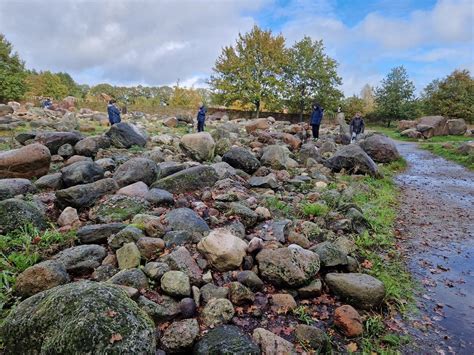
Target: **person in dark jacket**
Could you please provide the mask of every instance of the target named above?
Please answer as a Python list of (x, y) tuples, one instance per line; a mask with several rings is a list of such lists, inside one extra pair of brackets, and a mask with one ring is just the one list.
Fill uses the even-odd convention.
[(322, 119), (324, 114), (324, 110), (319, 104), (315, 104), (312, 111), (311, 116), (310, 123), (312, 127), (313, 140), (317, 140), (319, 137), (319, 130)]
[(110, 100), (108, 105), (107, 108), (108, 116), (110, 125), (113, 125), (117, 123), (121, 122), (120, 112), (119, 108), (115, 105), (116, 101), (114, 100)]
[(201, 104), (197, 115), (197, 128), (198, 132), (203, 132), (204, 130), (205, 121), (206, 115), (207, 110), (203, 104)]
[(53, 104), (51, 99), (49, 98), (47, 98), (43, 103), (43, 108), (46, 109), (51, 109)]
[(362, 117), (360, 112), (357, 112), (355, 116), (352, 119), (350, 123), (350, 127), (351, 143), (353, 143), (358, 139), (360, 134), (364, 133), (365, 127), (364, 119)]

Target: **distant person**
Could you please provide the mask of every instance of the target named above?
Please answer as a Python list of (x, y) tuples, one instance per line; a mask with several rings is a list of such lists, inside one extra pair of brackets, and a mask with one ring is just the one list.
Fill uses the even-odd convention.
[(110, 100), (108, 105), (107, 108), (109, 123), (111, 126), (117, 123), (121, 122), (120, 111), (120, 109), (115, 105), (116, 101), (112, 99), (113, 100)]
[(198, 132), (203, 132), (204, 130), (205, 121), (206, 115), (207, 110), (203, 104), (200, 104), (199, 110), (197, 116), (197, 128)]
[(43, 108), (46, 109), (51, 109), (53, 104), (51, 99), (49, 98), (47, 98), (43, 103)]
[(362, 117), (360, 112), (357, 112), (350, 122), (350, 127), (351, 143), (353, 143), (358, 140), (360, 134), (364, 133), (365, 127), (364, 119)]
[(313, 107), (311, 115), (310, 124), (312, 128), (313, 141), (314, 140), (315, 141), (319, 139), (319, 130), (321, 122), (323, 118), (324, 112), (324, 110), (317, 102)]

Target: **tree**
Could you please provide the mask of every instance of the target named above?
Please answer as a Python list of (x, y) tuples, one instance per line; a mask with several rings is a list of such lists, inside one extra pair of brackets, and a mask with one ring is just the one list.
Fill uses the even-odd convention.
[(361, 92), (360, 96), (364, 103), (364, 106), (362, 112), (365, 114), (372, 112), (375, 110), (375, 98), (373, 89), (369, 84), (365, 84), (361, 91)]
[(413, 108), (414, 92), (415, 88), (413, 82), (409, 80), (406, 69), (402, 66), (392, 69), (385, 79), (382, 80), (381, 86), (376, 89), (375, 97), (377, 105), (377, 115), (387, 121), (387, 126), (390, 127), (390, 124), (393, 119), (409, 119), (413, 113)]
[(240, 101), (244, 105), (248, 103), (253, 104), (258, 118), (262, 103), (270, 104), (281, 99), (281, 94), (283, 85), (282, 77), (287, 58), (286, 54), (284, 37), (280, 35), (274, 36), (271, 31), (265, 31), (254, 25), (252, 30), (244, 35), (240, 34), (234, 46), (224, 47), (213, 68), (214, 73), (211, 77), (209, 82), (220, 102), (226, 105), (230, 105), (236, 101)]
[(174, 87), (172, 95), (169, 104), (172, 107), (195, 108), (199, 106), (199, 104), (203, 102), (201, 97), (198, 91), (192, 88), (190, 89), (183, 87), (179, 86), (179, 79), (177, 83)]
[(24, 94), (26, 89), (25, 84), (25, 71), (24, 64), (17, 53), (13, 53), (11, 43), (7, 41), (4, 35), (0, 34), (0, 101), (5, 103), (11, 100), (19, 100)]
[(62, 72), (58, 72), (60, 73), (54, 74), (60, 79), (61, 83), (67, 87), (67, 95), (69, 96), (73, 96), (80, 97), (82, 93), (80, 86), (78, 85), (68, 73)]
[(354, 95), (345, 99), (342, 106), (343, 112), (345, 113), (345, 117), (349, 119), (353, 117), (358, 112), (360, 112), (365, 115), (366, 113), (365, 111), (364, 113), (365, 104), (364, 100)]
[(433, 80), (424, 90), (423, 95), (424, 110), (429, 114), (441, 115), (454, 118), (464, 118), (470, 122), (474, 122), (474, 80), (471, 76), (468, 70), (456, 70), (444, 79), (439, 79)]
[(51, 97), (58, 100), (62, 99), (68, 95), (68, 87), (64, 84), (59, 76), (49, 71), (45, 71), (37, 74), (31, 73), (27, 76), (26, 80), (27, 90), (26, 97)]
[(284, 73), (285, 90), (288, 106), (292, 112), (299, 112), (301, 121), (303, 113), (310, 110), (314, 102), (318, 102), (324, 107), (330, 107), (335, 110), (337, 104), (343, 95), (341, 91), (337, 88), (342, 82), (336, 71), (338, 63), (324, 53), (324, 48), (323, 41), (314, 41), (306, 35), (301, 41), (297, 42), (288, 50), (288, 62)]

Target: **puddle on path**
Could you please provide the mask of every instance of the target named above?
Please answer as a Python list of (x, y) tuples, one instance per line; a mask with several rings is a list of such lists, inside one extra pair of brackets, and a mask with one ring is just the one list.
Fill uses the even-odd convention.
[(401, 232), (400, 243), (408, 260), (408, 267), (422, 286), (418, 299), (421, 312), (410, 320), (409, 333), (414, 338), (412, 344), (413, 348), (406, 351), (426, 354), (439, 353), (473, 354), (474, 348), (474, 173), (456, 164), (435, 156), (428, 152), (418, 148), (415, 143), (400, 143), (396, 145), (408, 164), (408, 168), (395, 179), (401, 190), (401, 201), (397, 229)]

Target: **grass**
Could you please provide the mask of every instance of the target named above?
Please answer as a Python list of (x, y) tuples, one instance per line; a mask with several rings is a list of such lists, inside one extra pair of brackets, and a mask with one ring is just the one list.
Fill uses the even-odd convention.
[(400, 346), (409, 342), (409, 338), (406, 336), (401, 336), (394, 333), (386, 333), (385, 326), (382, 316), (376, 314), (368, 317), (364, 322), (364, 333), (361, 343), (361, 352), (364, 354), (371, 354), (375, 353), (380, 354), (395, 354), (399, 353), (397, 350)]
[(472, 137), (460, 136), (451, 135), (443, 136), (435, 136), (428, 139), (422, 140), (405, 137), (401, 137), (400, 132), (397, 132), (395, 127), (390, 127), (390, 128), (382, 126), (372, 126), (367, 128), (375, 132), (384, 134), (393, 139), (397, 140), (417, 142), (441, 143), (450, 142), (463, 142), (467, 141), (472, 140)]
[(313, 216), (319, 217), (321, 216), (325, 216), (330, 210), (329, 206), (325, 204), (319, 203), (306, 203), (301, 206), (301, 208), (303, 215), (308, 216), (306, 217)]
[(471, 170), (474, 170), (474, 154), (463, 154), (458, 151), (459, 144), (451, 144), (431, 143), (429, 144), (425, 144), (421, 145), (421, 148), (425, 149), (431, 152), (448, 160), (450, 160), (462, 165)]
[(414, 284), (402, 258), (396, 250), (394, 232), (394, 225), (397, 214), (397, 198), (398, 192), (393, 180), (393, 174), (406, 166), (406, 162), (400, 160), (387, 166), (381, 167), (384, 176), (383, 180), (369, 177), (364, 177), (361, 182), (368, 188), (355, 195), (353, 201), (362, 208), (365, 218), (370, 226), (369, 230), (356, 238), (359, 255), (368, 260), (371, 266), (366, 272), (381, 280), (384, 284), (386, 289), (385, 303), (390, 307), (394, 307), (403, 314), (414, 307)]
[(268, 209), (275, 215), (285, 217), (290, 217), (292, 214), (292, 207), (279, 199), (276, 197), (269, 197), (265, 200), (265, 204)]
[(301, 305), (293, 309), (292, 313), (296, 316), (299, 320), (307, 325), (311, 325), (315, 322), (307, 311), (307, 309), (305, 306)]
[(72, 232), (64, 234), (53, 228), (42, 232), (30, 225), (26, 225), (15, 231), (4, 235), (0, 235), (0, 324), (7, 315), (9, 311), (19, 300), (14, 294), (14, 286), (18, 275), (29, 267), (49, 256), (64, 248), (72, 245), (75, 239), (75, 233)]

